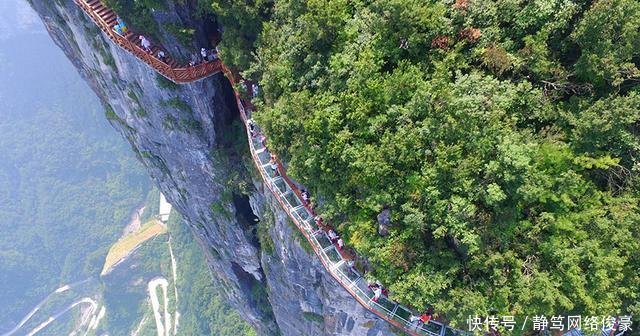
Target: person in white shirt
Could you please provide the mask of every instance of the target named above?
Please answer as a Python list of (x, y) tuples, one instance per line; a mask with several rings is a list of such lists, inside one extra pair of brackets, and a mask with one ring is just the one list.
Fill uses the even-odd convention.
[(382, 288), (381, 286), (377, 286), (373, 288), (374, 296), (372, 300), (374, 301), (372, 302), (378, 302), (378, 301), (382, 294)]
[(333, 229), (331, 229), (328, 231), (328, 235), (332, 242), (334, 242), (338, 239), (338, 235), (336, 233)]
[(142, 35), (140, 35), (139, 38), (141, 45), (144, 50), (148, 52), (151, 52), (151, 44), (149, 40), (145, 37)]

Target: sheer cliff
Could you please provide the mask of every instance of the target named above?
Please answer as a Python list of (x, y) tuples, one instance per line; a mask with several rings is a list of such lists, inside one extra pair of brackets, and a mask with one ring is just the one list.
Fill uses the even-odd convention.
[[(154, 181), (170, 202), (186, 219), (206, 258), (214, 282), (223, 288), (229, 300), (246, 320), (262, 335), (389, 335), (394, 333), (388, 324), (362, 308), (327, 274), (282, 210), (263, 185), (248, 156), (245, 134), (234, 103), (232, 91), (226, 78), (220, 74), (192, 83), (178, 86), (161, 77), (145, 64), (110, 42), (71, 0), (33, 0), (32, 4), (44, 22), (50, 34), (90, 85), (105, 106), (106, 116), (115, 129), (127, 139)], [(156, 35), (172, 54), (185, 56), (205, 41), (215, 22), (195, 18), (188, 1), (183, 5), (169, 4), (162, 10), (154, 11), (154, 20), (162, 27), (173, 25), (195, 27), (194, 39), (189, 47), (184, 46), (168, 32), (160, 28)]]

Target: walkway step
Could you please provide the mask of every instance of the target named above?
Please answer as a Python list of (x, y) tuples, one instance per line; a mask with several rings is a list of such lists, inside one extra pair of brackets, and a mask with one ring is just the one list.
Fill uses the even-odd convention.
[(131, 33), (129, 33), (131, 34), (126, 37), (129, 41), (136, 43), (137, 43), (138, 39), (138, 35)]
[(103, 8), (97, 9), (95, 10), (96, 14), (97, 14), (101, 17), (103, 17), (104, 14), (107, 13), (111, 12), (110, 9), (103, 6), (101, 7)]

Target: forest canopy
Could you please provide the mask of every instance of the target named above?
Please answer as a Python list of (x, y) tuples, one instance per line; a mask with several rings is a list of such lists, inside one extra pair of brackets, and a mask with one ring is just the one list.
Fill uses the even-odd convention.
[[(221, 47), (223, 56), (262, 86), (255, 118), (267, 134), (270, 147), (287, 162), (289, 174), (309, 188), (322, 213), (370, 263), (375, 276), (389, 287), (392, 298), (420, 309), (430, 306), (459, 326), (472, 314), (588, 314), (593, 315), (640, 314), (640, 227), (638, 161), (640, 146), (640, 3), (634, 0), (442, 1), (394, 0), (350, 1), (343, 0), (263, 1), (215, 0), (213, 5), (226, 29)], [(379, 235), (376, 217), (385, 206), (390, 208), (392, 225), (387, 236)]]

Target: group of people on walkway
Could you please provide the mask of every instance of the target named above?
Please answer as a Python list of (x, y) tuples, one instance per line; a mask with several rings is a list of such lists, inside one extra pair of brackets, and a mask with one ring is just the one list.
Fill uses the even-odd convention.
[[(154, 52), (153, 51), (152, 45), (149, 39), (143, 35), (139, 35), (138, 40), (139, 38), (140, 44), (140, 45), (144, 51), (150, 54)], [(158, 49), (154, 54), (155, 57), (159, 60), (166, 63), (167, 61), (167, 56), (164, 50), (163, 50), (159, 48)]]
[(218, 57), (219, 51), (217, 46), (213, 49), (208, 50), (205, 48), (201, 48), (199, 54), (197, 53), (192, 54), (190, 59), (189, 66), (195, 66), (199, 64), (218, 59)]
[[(196, 53), (192, 54), (189, 64), (189, 66), (195, 66), (205, 62), (217, 60), (219, 52), (217, 45), (214, 49), (207, 50), (206, 48), (201, 48), (199, 54)], [(113, 31), (124, 37), (129, 30), (129, 29), (125, 22), (118, 16), (116, 20), (116, 23), (113, 27)], [(153, 46), (150, 40), (145, 35), (138, 35), (139, 46), (147, 53), (152, 54)], [(167, 61), (167, 56), (164, 50), (160, 49), (153, 55), (159, 60), (165, 62)]]

